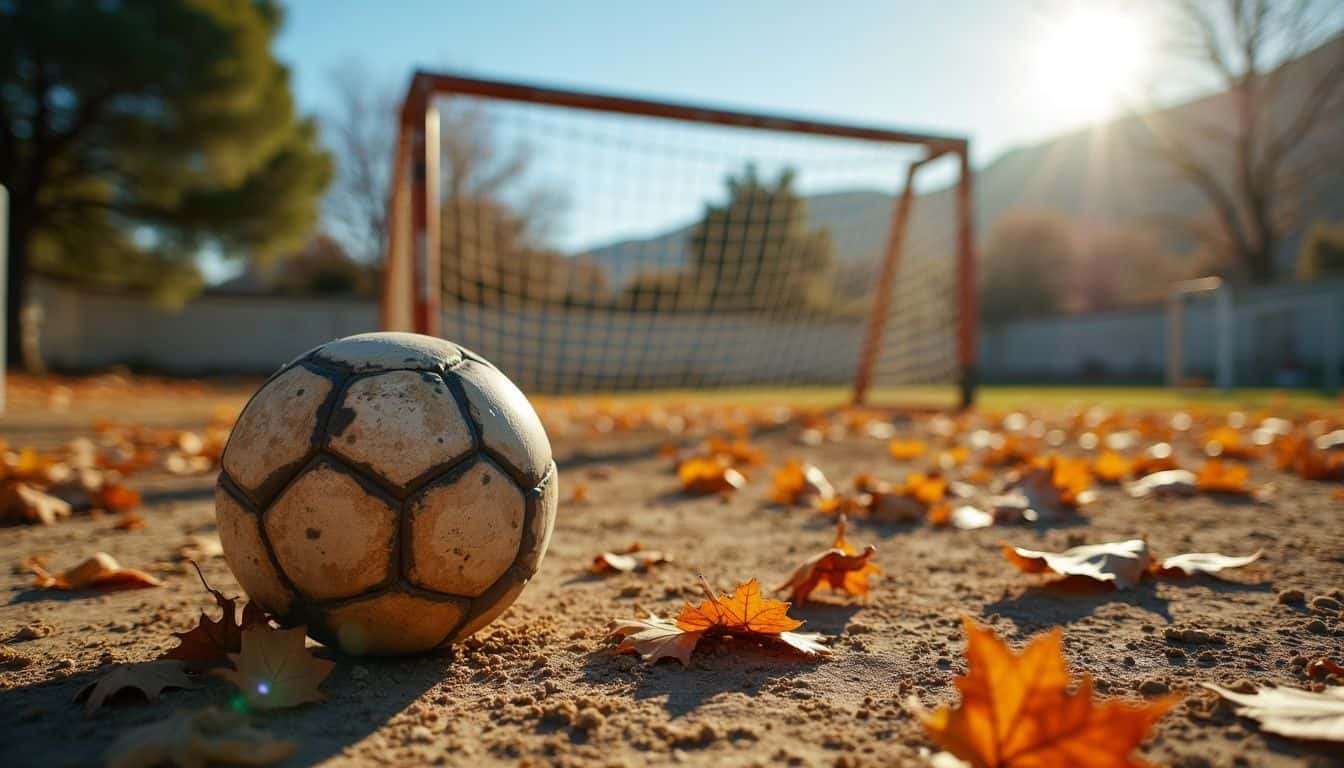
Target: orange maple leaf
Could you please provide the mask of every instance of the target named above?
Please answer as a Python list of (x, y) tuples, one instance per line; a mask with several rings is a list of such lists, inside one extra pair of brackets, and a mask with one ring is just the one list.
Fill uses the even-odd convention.
[(719, 456), (699, 456), (685, 460), (678, 466), (678, 476), (684, 490), (690, 493), (710, 494), (734, 491), (746, 484), (745, 478), (740, 472), (733, 468), (728, 460)]
[(888, 442), (887, 449), (890, 456), (899, 461), (909, 461), (918, 458), (926, 452), (926, 445), (923, 441), (916, 439), (901, 439), (897, 438)]
[(1127, 459), (1116, 452), (1108, 450), (1099, 455), (1092, 463), (1092, 472), (1099, 480), (1105, 483), (1116, 484), (1133, 476), (1136, 464), (1133, 460)]
[(772, 479), (772, 489), (769, 497), (772, 502), (783, 505), (793, 505), (810, 501), (819, 504), (834, 498), (834, 489), (821, 470), (814, 465), (804, 463), (795, 459), (790, 459), (776, 471)]
[(1247, 467), (1239, 464), (1229, 464), (1215, 458), (1206, 461), (1196, 474), (1196, 483), (1200, 491), (1208, 493), (1247, 495), (1251, 493), (1251, 489), (1246, 485), (1249, 475)]
[(763, 634), (777, 634), (798, 628), (803, 623), (788, 616), (789, 603), (763, 597), (757, 581), (754, 577), (749, 582), (739, 585), (732, 595), (721, 595), (716, 598), (708, 584), (702, 578), (702, 586), (708, 598), (696, 606), (687, 603), (677, 618), (676, 625), (684, 631), (700, 631), (716, 627), (728, 632), (739, 631)]
[(786, 582), (774, 588), (775, 593), (791, 589), (790, 599), (799, 604), (805, 603), (813, 591), (824, 583), (832, 590), (853, 596), (866, 596), (869, 592), (868, 577), (882, 571), (870, 562), (876, 548), (868, 545), (860, 554), (845, 540), (846, 518), (841, 514), (832, 547), (809, 558), (798, 566)]
[(1090, 676), (1084, 675), (1074, 684), (1066, 668), (1062, 652), (1062, 630), (1057, 628), (1032, 640), (1021, 652), (1015, 652), (991, 630), (963, 617), (968, 673), (954, 681), (962, 696), (961, 706), (928, 712), (916, 701), (910, 702), (931, 738), (943, 749), (976, 768), (1037, 768), (1041, 766), (1075, 766), (1081, 768), (1123, 768), (1146, 765), (1132, 754), (1156, 721), (1177, 702), (1172, 696), (1135, 706), (1115, 701), (1095, 702)]

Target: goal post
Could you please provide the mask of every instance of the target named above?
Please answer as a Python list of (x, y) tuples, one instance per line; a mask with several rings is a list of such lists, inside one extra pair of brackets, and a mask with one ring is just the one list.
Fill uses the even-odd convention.
[[(447, 336), (484, 354), (533, 391), (561, 393), (634, 389), (846, 384), (857, 405), (904, 386), (946, 387), (954, 403), (968, 406), (974, 398), (977, 312), (969, 140), (958, 137), (419, 72), (414, 75), (400, 113), (390, 194), (380, 320), (383, 328)], [(915, 183), (934, 164), (954, 186), (922, 194)]]

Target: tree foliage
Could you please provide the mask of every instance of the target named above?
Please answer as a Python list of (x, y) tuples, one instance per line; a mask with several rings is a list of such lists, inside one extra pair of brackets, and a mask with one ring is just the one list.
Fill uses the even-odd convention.
[(834, 251), (829, 231), (809, 227), (806, 200), (793, 189), (794, 172), (786, 168), (772, 184), (760, 179), (754, 166), (748, 165), (741, 174), (727, 178), (728, 201), (722, 206), (709, 206), (689, 237), (691, 274), (695, 292), (709, 309), (735, 310), (766, 306), (788, 306), (821, 309), (830, 303)]
[(1344, 43), (1336, 37), (1344, 15), (1337, 0), (1172, 0), (1165, 26), (1171, 35), (1167, 48), (1170, 56), (1210, 77), (1225, 94), (1210, 103), (1222, 113), (1216, 123), (1181, 109), (1162, 110), (1145, 116), (1157, 150), (1178, 174), (1196, 187), (1207, 202), (1219, 230), (1216, 237), (1233, 263), (1225, 270), (1257, 282), (1273, 281), (1277, 273), (1276, 256), (1295, 210), (1309, 187), (1306, 180), (1317, 173), (1333, 148), (1322, 146), (1322, 129), (1344, 106)]
[(1310, 280), (1330, 276), (1344, 276), (1344, 221), (1333, 225), (1318, 221), (1308, 231), (1302, 243), (1297, 262), (1297, 276), (1301, 279)]
[(1070, 221), (1062, 215), (1048, 211), (1020, 210), (1006, 213), (994, 223), (982, 253), (980, 296), (982, 321), (991, 328), (1023, 317), (1061, 312), (1066, 308), (1069, 273), (1075, 262)]
[(296, 114), (287, 69), (269, 48), (282, 23), (282, 11), (274, 0), (176, 0), (160, 2), (86, 2), (82, 0), (11, 0), (0, 4), (0, 56), (4, 60), (0, 128), (0, 179), (11, 191), (9, 311), (17, 312), (29, 268), (104, 285), (137, 288), (179, 297), (200, 283), (194, 264), (202, 249), (211, 248), (226, 257), (265, 260), (303, 241), (317, 216), (316, 201), (330, 177), (329, 159), (318, 146), (315, 123)]

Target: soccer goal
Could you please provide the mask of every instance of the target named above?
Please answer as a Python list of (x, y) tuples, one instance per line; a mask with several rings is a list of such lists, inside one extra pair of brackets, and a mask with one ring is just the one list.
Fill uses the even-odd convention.
[(749, 386), (845, 385), (857, 403), (907, 391), (947, 391), (949, 403), (970, 404), (975, 383), (976, 317), (971, 182), (966, 138), (553, 89), (429, 73), (416, 73), (402, 108), (396, 147), (383, 288), (383, 327), (443, 336), (481, 352), (529, 391), (555, 393)]

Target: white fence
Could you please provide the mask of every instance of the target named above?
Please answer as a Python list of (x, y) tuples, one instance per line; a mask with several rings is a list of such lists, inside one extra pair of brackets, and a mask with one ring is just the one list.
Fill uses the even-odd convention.
[[(130, 297), (81, 291), (37, 279), (33, 296), (43, 308), (41, 346), (46, 363), (55, 370), (86, 371), (123, 363), (171, 373), (268, 372), (302, 352), (329, 339), (377, 328), (378, 312), (374, 302), (206, 294), (178, 312), (167, 312)], [(662, 379), (686, 381), (688, 368), (709, 383), (745, 383), (771, 365), (782, 366), (783, 379), (803, 383), (850, 383), (861, 333), (856, 323), (813, 323), (799, 329), (714, 318), (714, 333), (730, 339), (734, 355), (707, 358), (692, 342), (703, 317), (630, 318), (631, 349), (652, 387)], [(981, 373), (987, 381), (1161, 381), (1165, 357), (1165, 310), (1160, 306), (1099, 313), (1023, 320), (984, 334), (981, 344)], [(1303, 385), (1339, 388), (1344, 344), (1344, 279), (1242, 290), (1235, 294), (1234, 355), (1237, 385)], [(474, 310), (460, 315), (445, 313), (445, 334), (487, 355), (526, 385), (548, 389), (581, 375), (585, 381), (628, 378), (629, 357), (593, 353), (592, 336), (622, 325), (619, 318), (606, 317), (596, 330), (581, 317), (556, 313), (526, 318), (500, 310)], [(1186, 372), (1212, 380), (1215, 359), (1212, 301), (1193, 298), (1187, 307), (1184, 326)], [(527, 361), (540, 354), (547, 358), (546, 379), (529, 381)], [(501, 346), (500, 338), (517, 340)]]
[[(1040, 381), (1045, 380), (1162, 381), (1166, 357), (1166, 312), (1162, 305), (1073, 316), (1055, 316), (1019, 321), (985, 333), (981, 345), (981, 368), (988, 380)], [(1237, 386), (1268, 385), (1340, 387), (1344, 352), (1344, 280), (1324, 280), (1238, 290), (1234, 292), (1233, 355)], [(1216, 364), (1216, 332), (1212, 297), (1191, 298), (1186, 306), (1183, 332), (1186, 375), (1213, 381)]]

